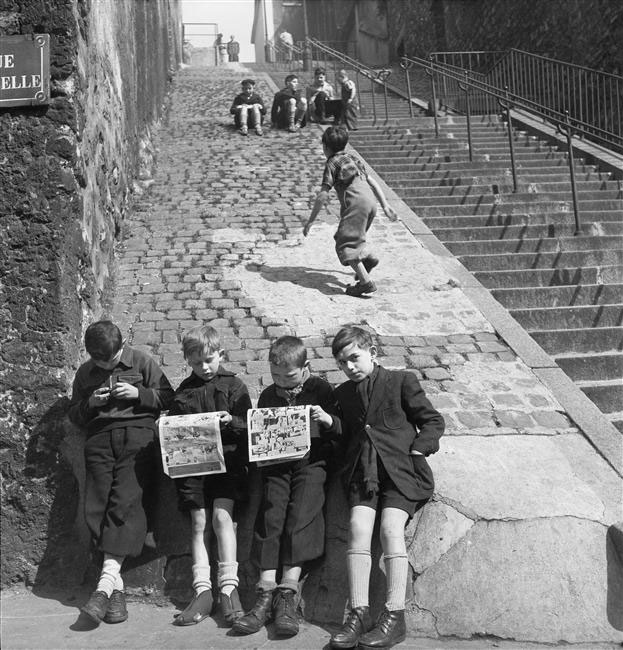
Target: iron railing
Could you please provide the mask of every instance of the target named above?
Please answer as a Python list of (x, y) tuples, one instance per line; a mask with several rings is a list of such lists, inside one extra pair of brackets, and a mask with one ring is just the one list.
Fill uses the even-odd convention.
[[(467, 70), (473, 78), (477, 78), (498, 89), (509, 88), (522, 107), (558, 124), (566, 122), (566, 113), (572, 127), (580, 136), (619, 152), (623, 152), (623, 77), (564, 62), (514, 49), (504, 52), (436, 52), (431, 55), (433, 61), (449, 69)], [(491, 107), (485, 102), (481, 110), (486, 111)]]
[[(325, 68), (328, 74), (332, 69), (334, 79), (342, 68), (355, 73), (355, 82), (358, 94), (359, 107), (362, 115), (370, 114), (374, 124), (380, 116), (380, 108), (377, 110), (377, 100), (376, 96), (380, 90), (383, 96), (385, 120), (389, 120), (388, 99), (388, 89), (387, 80), (391, 73), (388, 68), (376, 69), (367, 67), (355, 59), (313, 38), (307, 38), (307, 44), (310, 52), (312, 64)], [(370, 84), (370, 101), (369, 105), (364, 100), (362, 92), (362, 84), (364, 80)]]

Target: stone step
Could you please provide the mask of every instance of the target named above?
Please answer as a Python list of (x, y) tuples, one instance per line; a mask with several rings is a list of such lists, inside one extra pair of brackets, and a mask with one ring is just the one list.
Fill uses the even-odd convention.
[[(575, 234), (575, 223), (544, 223), (544, 224), (492, 226), (476, 227), (459, 227), (435, 228), (435, 234), (442, 242), (492, 240), (535, 238), (546, 238), (569, 237)], [(623, 236), (623, 221), (613, 221), (601, 223), (582, 223), (582, 235), (592, 235)]]
[[(500, 195), (499, 201), (494, 201), (492, 194), (490, 198), (483, 196), (481, 202), (472, 202), (436, 203), (428, 199), (401, 197), (406, 204), (417, 214), (424, 219), (436, 216), (451, 216), (488, 215), (492, 217), (496, 215), (502, 215), (527, 214), (531, 216), (539, 214), (550, 214), (556, 212), (568, 212), (570, 220), (573, 220), (573, 201), (568, 195), (552, 201), (552, 195), (545, 196), (541, 195), (528, 196), (524, 195)], [(623, 199), (595, 199), (585, 200), (579, 199), (578, 204), (578, 210), (581, 220), (590, 220), (589, 213), (609, 211), (623, 213)]]
[[(423, 218), (427, 226), (435, 232), (439, 230), (452, 228), (454, 225), (457, 229), (468, 228), (524, 226), (540, 225), (550, 227), (555, 227), (559, 225), (573, 227), (575, 222), (572, 210), (567, 206), (565, 211), (533, 212), (526, 211), (513, 213), (509, 211), (486, 211), (482, 214), (441, 215), (437, 214), (428, 214), (429, 209), (418, 209), (416, 201), (412, 201), (412, 208), (416, 214)], [(593, 229), (601, 226), (602, 222), (610, 224), (623, 222), (623, 210), (582, 210), (579, 215), (582, 229), (589, 227)]]
[(542, 330), (550, 330), (562, 325), (566, 328), (575, 329), (601, 327), (620, 327), (623, 323), (623, 305), (619, 304), (612, 305), (593, 305), (541, 308), (515, 309), (510, 310), (511, 315), (531, 334), (535, 331)]
[(623, 249), (612, 250), (566, 251), (561, 252), (529, 253), (474, 255), (464, 255), (459, 257), (460, 261), (470, 270), (474, 272), (509, 270), (533, 270), (540, 269), (545, 270), (564, 269), (572, 267), (590, 267), (612, 265), (623, 265)]
[[(623, 352), (621, 353), (611, 353), (579, 355), (556, 357), (555, 361), (561, 368), (575, 382), (586, 381), (604, 380), (606, 378), (610, 378), (614, 379), (623, 377)], [(621, 406), (623, 409), (623, 402)]]
[(619, 413), (621, 409), (621, 404), (623, 404), (623, 383), (620, 377), (607, 381), (603, 381), (598, 383), (576, 382), (578, 386), (582, 391), (603, 413)]
[(538, 253), (572, 251), (583, 251), (613, 249), (623, 249), (623, 240), (618, 236), (570, 236), (572, 237), (530, 238), (509, 239), (497, 240), (491, 239), (476, 241), (445, 242), (446, 247), (456, 256), (469, 255), (483, 255), (509, 253)]
[[(483, 169), (475, 169), (461, 175), (455, 176), (448, 171), (442, 171), (434, 170), (430, 173), (423, 172), (415, 173), (411, 171), (388, 172), (383, 174), (383, 180), (393, 187), (402, 187), (407, 185), (423, 188), (468, 186), (475, 185), (497, 184), (504, 187), (512, 188), (512, 173), (509, 167), (484, 168)], [(565, 189), (570, 186), (569, 171), (561, 173), (560, 168), (553, 168), (549, 170), (540, 167), (539, 172), (529, 173), (522, 169), (517, 172), (519, 186), (535, 183), (563, 183)], [(578, 183), (590, 182), (599, 183), (610, 180), (610, 174), (576, 169), (575, 178)]]
[[(528, 183), (523, 176), (518, 176), (518, 191), (513, 193), (512, 178), (494, 178), (484, 183), (488, 178), (483, 179), (473, 176), (471, 184), (459, 184), (421, 185), (421, 183), (409, 180), (395, 181), (393, 185), (395, 190), (405, 197), (451, 197), (455, 199), (469, 198), (471, 196), (489, 195), (494, 196), (501, 194), (505, 195), (522, 196), (535, 194), (546, 197), (553, 195), (571, 196), (572, 187), (570, 181), (558, 183), (550, 182), (538, 182)], [(605, 181), (601, 180), (587, 181), (582, 181), (576, 178), (576, 186), (578, 197), (585, 200), (589, 197), (619, 198), (620, 190), (617, 181)], [(605, 192), (609, 193), (606, 197)]]
[[(414, 171), (439, 172), (447, 172), (452, 176), (461, 173), (470, 173), (474, 170), (499, 170), (511, 170), (510, 159), (495, 161), (444, 160), (418, 161), (411, 158), (402, 158), (397, 162), (390, 157), (367, 162), (381, 175), (387, 172), (406, 172), (410, 173)], [(568, 170), (568, 163), (566, 159), (538, 159), (525, 162), (516, 160), (516, 167), (517, 171), (528, 170), (532, 173), (539, 173), (542, 168), (546, 174), (556, 171)], [(576, 160), (576, 171), (582, 171), (593, 170), (593, 166), (587, 165), (580, 161)]]
[(549, 354), (557, 359), (562, 356), (571, 356), (575, 354), (593, 354), (623, 351), (623, 327), (606, 327), (565, 329), (555, 328), (557, 329), (536, 331), (530, 334), (540, 346)]
[(475, 277), (485, 286), (490, 289), (503, 288), (565, 286), (574, 286), (578, 284), (592, 284), (607, 283), (612, 284), (623, 283), (623, 265), (610, 265), (606, 266), (554, 268), (542, 269), (502, 270), (494, 270), (475, 272)]
[(623, 283), (615, 283), (613, 284), (600, 284), (544, 287), (522, 287), (498, 289), (492, 289), (491, 293), (496, 300), (509, 310), (524, 308), (533, 308), (590, 305), (617, 304), (623, 297)]

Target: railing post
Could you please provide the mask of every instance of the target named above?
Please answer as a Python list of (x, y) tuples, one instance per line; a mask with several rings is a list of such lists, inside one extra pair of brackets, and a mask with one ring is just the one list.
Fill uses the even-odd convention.
[(465, 92), (466, 100), (466, 109), (467, 131), (468, 140), (469, 158), (470, 162), (473, 162), (473, 151), (471, 131), (471, 113), (470, 94), (469, 77), (469, 73), (467, 70), (464, 71), (465, 83), (463, 86), (459, 81), (458, 87)]
[(389, 120), (388, 111), (388, 103), (387, 86), (386, 81), (391, 74), (391, 70), (387, 69), (383, 69), (378, 72), (377, 77), (381, 81), (383, 85), (385, 110), (386, 124), (387, 124)]
[(413, 62), (411, 61), (406, 57), (401, 58), (400, 65), (405, 72), (405, 77), (408, 96), (410, 117), (413, 118), (413, 110), (411, 88), (410, 84), (409, 69), (413, 66)]
[(565, 126), (559, 123), (556, 130), (567, 138), (568, 154), (568, 159), (570, 174), (574, 215), (575, 227), (574, 236), (582, 235), (579, 212), (576, 183), (575, 179), (574, 158), (572, 141), (573, 131), (570, 120), (569, 111), (565, 109)]
[(505, 102), (498, 99), (499, 105), (506, 111), (509, 146), (511, 161), (511, 166), (513, 181), (513, 193), (517, 193), (518, 187), (516, 168), (514, 153), (514, 149), (513, 132), (511, 111), (512, 105), (509, 96), (508, 85), (505, 88)]
[(375, 81), (374, 77), (370, 74), (371, 90), (372, 105), (373, 113), (373, 124), (376, 125), (376, 111), (375, 88)]
[(431, 81), (432, 95), (435, 136), (437, 139), (439, 136), (439, 129), (437, 113), (437, 105), (436, 90), (434, 76), (434, 66), (433, 57), (432, 54), (429, 58), (430, 62), (430, 70), (425, 70), (426, 74), (430, 77)]

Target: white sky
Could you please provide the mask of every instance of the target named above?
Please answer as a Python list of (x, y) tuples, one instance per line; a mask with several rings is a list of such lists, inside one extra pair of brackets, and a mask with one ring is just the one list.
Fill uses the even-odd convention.
[[(240, 44), (240, 62), (255, 62), (254, 46), (250, 42), (253, 20), (254, 0), (182, 0), (183, 23), (200, 22), (217, 23), (219, 32), (224, 35), (224, 41), (229, 41), (232, 34)], [(194, 45), (198, 47), (211, 46), (214, 42), (216, 26), (212, 25), (195, 25), (186, 27), (186, 37)], [(209, 36), (193, 37), (191, 33), (209, 32)]]

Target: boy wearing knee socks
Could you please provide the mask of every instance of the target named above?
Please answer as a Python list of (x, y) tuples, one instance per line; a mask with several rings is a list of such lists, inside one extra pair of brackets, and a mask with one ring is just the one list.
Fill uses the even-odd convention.
[[(437, 452), (444, 429), (443, 417), (431, 406), (414, 374), (407, 371), (386, 369), (376, 364), (376, 348), (369, 332), (360, 327), (348, 326), (339, 330), (332, 343), (332, 353), (349, 380), (336, 389), (346, 450), (344, 476), (349, 498), (350, 516), (347, 568), (349, 580), (350, 611), (342, 628), (331, 637), (331, 648), (389, 648), (405, 639), (406, 630), (404, 614), (407, 582), (409, 568), (403, 529), (413, 515), (433, 494), (433, 476), (424, 456)], [(385, 607), (374, 624), (370, 616), (368, 596), (371, 565), (371, 542), (376, 517), (380, 515), (380, 539), (384, 556), (387, 584)]]

